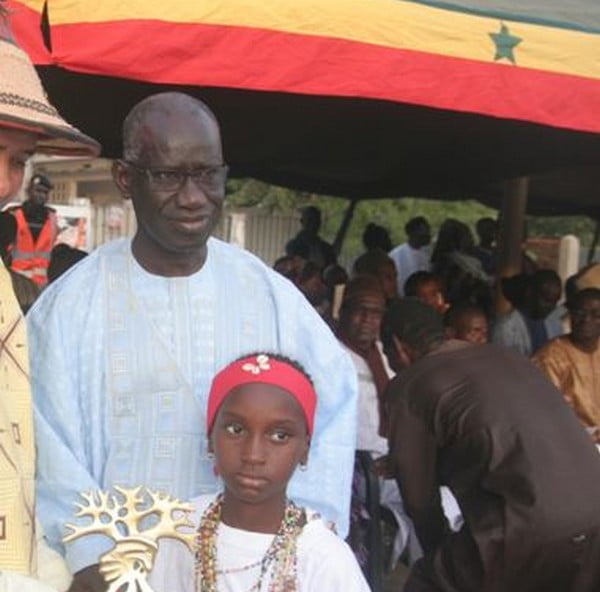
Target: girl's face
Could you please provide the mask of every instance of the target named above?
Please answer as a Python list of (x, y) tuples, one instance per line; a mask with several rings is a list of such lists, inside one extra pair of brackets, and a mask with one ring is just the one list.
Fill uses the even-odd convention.
[(277, 386), (253, 383), (237, 387), (227, 396), (218, 412), (210, 437), (210, 447), (215, 455), (217, 469), (225, 484), (225, 501), (232, 512), (243, 506), (253, 506), (260, 509), (261, 515), (271, 511), (280, 512), (285, 501), (287, 484), (299, 463), (307, 460), (310, 441), (304, 414), (296, 399), (288, 392)]

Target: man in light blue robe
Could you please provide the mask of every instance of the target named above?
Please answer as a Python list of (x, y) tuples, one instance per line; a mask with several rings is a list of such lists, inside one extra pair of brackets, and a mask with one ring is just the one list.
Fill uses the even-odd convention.
[(336, 523), (340, 534), (346, 534), (356, 431), (357, 388), (354, 367), (331, 333), (298, 290), (248, 252), (209, 237), (219, 217), (223, 203), (225, 177), (218, 123), (205, 105), (185, 95), (170, 92), (148, 98), (133, 108), (124, 125), (124, 159), (115, 162), (113, 173), (124, 199), (132, 199), (139, 225), (133, 240), (122, 239), (100, 247), (46, 290), (28, 315), (38, 448), (38, 514), (53, 545), (62, 548), (76, 577), (73, 590), (103, 590), (96, 568), (100, 555), (111, 546), (105, 538), (91, 535), (62, 547), (65, 522), (72, 522), (79, 492), (108, 487), (146, 485), (184, 499), (219, 488), (206, 448), (205, 417), (207, 395), (212, 376), (228, 362), (246, 353), (262, 350), (277, 351), (299, 361), (313, 377), (319, 397), (315, 430), (307, 471), (295, 474), (289, 489), (290, 496), (318, 510)]

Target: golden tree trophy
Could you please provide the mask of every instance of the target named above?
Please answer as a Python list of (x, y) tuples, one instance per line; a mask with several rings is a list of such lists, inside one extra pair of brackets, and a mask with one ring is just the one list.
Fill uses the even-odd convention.
[(151, 571), (158, 548), (158, 539), (165, 537), (180, 540), (193, 552), (195, 535), (193, 525), (189, 520), (189, 515), (193, 510), (193, 506), (165, 494), (152, 491), (141, 487), (130, 489), (114, 486), (115, 493), (100, 491), (82, 493), (83, 503), (78, 503), (75, 516), (82, 519), (82, 525), (66, 524), (69, 531), (62, 540), (66, 543), (90, 534), (99, 534), (107, 536), (115, 543), (111, 550), (102, 555), (99, 561), (99, 571), (109, 585), (107, 592), (153, 592), (147, 580), (147, 575)]

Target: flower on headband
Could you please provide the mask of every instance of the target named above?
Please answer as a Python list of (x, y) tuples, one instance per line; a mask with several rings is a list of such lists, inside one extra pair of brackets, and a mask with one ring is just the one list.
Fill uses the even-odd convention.
[(256, 357), (257, 364), (249, 363), (251, 362), (246, 363), (242, 366), (242, 370), (247, 372), (251, 372), (252, 374), (257, 375), (261, 373), (261, 371), (267, 371), (271, 369), (269, 362), (269, 356), (262, 354)]
[(206, 416), (207, 434), (211, 433), (218, 410), (226, 397), (241, 385), (262, 384), (275, 386), (287, 392), (297, 400), (305, 414), (309, 435), (313, 431), (316, 402), (316, 394), (311, 381), (307, 374), (291, 360), (274, 354), (261, 353), (248, 355), (229, 364), (216, 374), (212, 382), (208, 398)]

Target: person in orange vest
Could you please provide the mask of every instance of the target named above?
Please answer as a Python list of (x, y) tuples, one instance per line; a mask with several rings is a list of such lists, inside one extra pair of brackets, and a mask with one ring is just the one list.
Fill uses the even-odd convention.
[(47, 283), (47, 273), (50, 257), (50, 253), (54, 245), (58, 232), (57, 216), (54, 210), (46, 205), (53, 186), (51, 182), (45, 175), (36, 174), (31, 177), (27, 190), (27, 198), (22, 205), (11, 210), (17, 221), (17, 237), (12, 250), (12, 269), (28, 277), (41, 287)]

